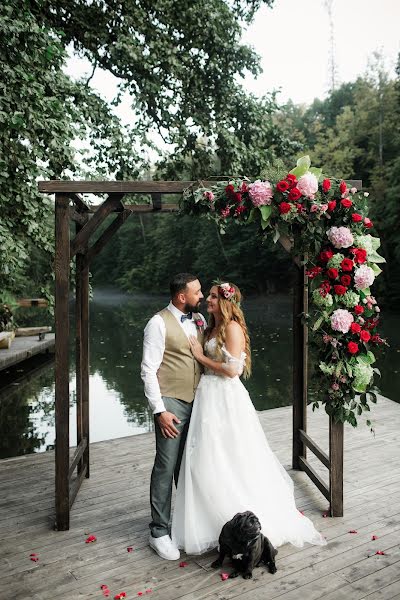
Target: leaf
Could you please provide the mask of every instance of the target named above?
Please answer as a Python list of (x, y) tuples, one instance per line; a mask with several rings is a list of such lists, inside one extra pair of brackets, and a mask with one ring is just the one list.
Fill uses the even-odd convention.
[(293, 174), (298, 178), (298, 179), (308, 171), (310, 167), (311, 163), (311, 161), (309, 155), (307, 155), (302, 157), (297, 160), (297, 165), (294, 169), (289, 172)]
[(310, 169), (309, 167), (309, 172), (310, 172), (316, 176), (319, 182), (322, 177), (322, 168), (311, 167)]
[(276, 227), (273, 237), (273, 242), (276, 244), (278, 240), (279, 240), (281, 236), (280, 235), (279, 229), (277, 228)]
[(376, 278), (382, 271), (382, 269), (379, 269), (381, 268), (376, 265), (378, 264), (372, 263), (371, 262), (370, 266), (372, 269)]
[(253, 208), (251, 208), (249, 215), (246, 221), (247, 224), (249, 224), (255, 221), (257, 212), (257, 210), (254, 206)]
[(260, 212), (261, 212), (263, 222), (264, 221), (269, 221), (271, 214), (272, 210), (272, 206), (268, 205), (263, 205), (259, 207)]

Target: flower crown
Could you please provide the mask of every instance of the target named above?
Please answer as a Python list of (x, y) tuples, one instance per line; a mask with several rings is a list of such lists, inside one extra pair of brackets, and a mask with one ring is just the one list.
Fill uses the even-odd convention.
[(224, 299), (228, 300), (239, 307), (240, 307), (240, 302), (239, 302), (234, 298), (236, 290), (233, 286), (231, 286), (228, 282), (224, 282), (216, 281), (214, 282), (218, 287), (219, 296), (220, 294)]

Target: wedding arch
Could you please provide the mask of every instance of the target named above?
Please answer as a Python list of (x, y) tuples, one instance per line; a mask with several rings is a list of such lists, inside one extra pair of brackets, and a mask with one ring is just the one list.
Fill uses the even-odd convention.
[[(230, 219), (243, 223), (257, 220), (264, 231), (272, 234), (292, 255), (296, 273), (293, 294), (293, 422), (292, 467), (305, 472), (329, 502), (331, 516), (343, 516), (343, 422), (348, 421), (354, 425), (354, 413), (368, 409), (367, 394), (375, 401), (372, 385), (374, 356), (369, 346), (384, 343), (375, 332), (377, 307), (368, 287), (380, 270), (376, 263), (385, 261), (377, 254), (378, 240), (364, 233), (372, 224), (366, 215), (366, 197), (360, 192), (361, 182), (323, 178), (319, 170), (310, 168), (308, 157), (302, 157), (294, 169), (277, 181), (251, 181), (246, 178), (223, 178), (219, 181), (42, 181), (38, 184), (40, 193), (55, 194), (55, 417), (56, 432), (55, 457), (56, 484), (55, 488), (56, 530), (69, 530), (70, 510), (84, 478), (88, 478), (90, 472), (89, 447), (89, 269), (92, 259), (101, 251), (131, 214), (178, 212), (214, 219), (222, 229)], [(329, 416), (329, 453), (324, 452), (307, 433), (308, 369), (308, 351), (309, 333), (320, 332), (321, 354), (329, 358), (320, 362), (319, 372), (324, 384), (322, 401)], [(76, 257), (75, 279), (77, 447), (71, 461), (69, 449), (69, 321), (70, 261)], [(308, 448), (329, 471), (329, 484), (325, 482), (306, 459)], [(152, 204), (128, 204), (123, 202), (124, 195), (151, 195)], [(98, 206), (90, 207), (79, 194), (107, 194), (106, 199)], [(91, 244), (92, 235), (112, 212), (116, 217), (95, 242)], [(163, 204), (162, 195), (182, 194), (181, 204)], [(75, 223), (75, 236), (70, 240), (70, 220)], [(330, 333), (323, 333), (326, 322), (330, 324)], [(314, 289), (309, 296), (310, 283)]]

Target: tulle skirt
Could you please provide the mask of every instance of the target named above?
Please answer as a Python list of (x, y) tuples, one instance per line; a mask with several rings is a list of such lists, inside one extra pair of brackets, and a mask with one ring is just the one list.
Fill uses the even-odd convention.
[(222, 526), (238, 512), (252, 510), (261, 522), (263, 533), (276, 548), (288, 542), (300, 548), (305, 542), (318, 545), (326, 545), (326, 540), (314, 527), (311, 521), (299, 512), (295, 504), (292, 480), (272, 452), (248, 393), (238, 377), (232, 379), (211, 375), (202, 375), (195, 397), (187, 440), (182, 460), (173, 515), (171, 536), (176, 545), (189, 554), (200, 554), (216, 547)]

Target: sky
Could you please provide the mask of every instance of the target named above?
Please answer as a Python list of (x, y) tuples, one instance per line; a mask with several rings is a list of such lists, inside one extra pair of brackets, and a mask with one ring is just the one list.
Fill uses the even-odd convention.
[[(324, 98), (329, 88), (329, 22), (324, 0), (275, 0), (273, 10), (263, 5), (256, 15), (253, 23), (243, 33), (242, 41), (252, 46), (260, 56), (263, 73), (256, 79), (250, 74), (244, 80), (245, 88), (259, 96), (276, 89), (281, 89), (278, 101), (285, 102), (290, 98), (296, 103), (311, 103), (315, 97)], [(333, 9), (335, 41), (335, 60), (339, 84), (353, 80), (366, 72), (374, 51), (378, 51), (383, 54), (387, 70), (394, 76), (394, 70), (400, 47), (400, 0), (333, 0)], [(106, 99), (112, 100), (116, 93), (117, 81), (111, 74), (97, 69), (90, 84)], [(93, 69), (87, 61), (71, 56), (66, 69), (73, 77), (89, 76)], [(128, 97), (116, 110), (123, 122), (129, 122), (132, 118)]]

